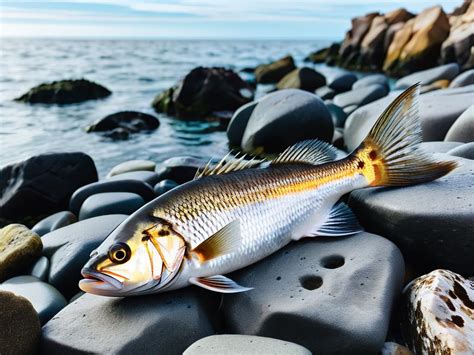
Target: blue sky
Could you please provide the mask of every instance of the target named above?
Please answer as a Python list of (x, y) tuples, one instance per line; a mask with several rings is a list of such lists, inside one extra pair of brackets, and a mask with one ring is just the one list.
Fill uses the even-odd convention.
[(437, 4), (442, 5), (446, 12), (461, 4), (461, 0), (454, 1), (448, 0), (436, 2), (423, 0), (402, 1), (390, 0), (377, 1), (369, 0), (189, 0), (58, 0), (41, 1), (0, 0), (0, 36), (9, 37), (34, 37), (127, 38), (202, 38), (287, 39), (341, 39), (350, 24), (350, 18), (373, 11), (386, 12), (403, 6), (413, 12), (418, 12), (427, 7)]

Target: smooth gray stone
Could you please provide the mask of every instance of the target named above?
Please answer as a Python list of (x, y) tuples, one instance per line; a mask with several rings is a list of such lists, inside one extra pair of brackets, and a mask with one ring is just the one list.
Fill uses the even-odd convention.
[(332, 103), (331, 103), (326, 104), (326, 105), (330, 113), (335, 127), (344, 127), (345, 121), (346, 120), (348, 116), (341, 107), (338, 106)]
[(335, 104), (343, 108), (349, 106), (355, 105), (360, 106), (367, 104), (383, 97), (387, 95), (388, 90), (385, 86), (378, 84), (373, 84), (371, 85), (353, 90), (336, 95), (333, 100)]
[(361, 88), (369, 86), (373, 84), (379, 84), (384, 86), (388, 88), (389, 86), (387, 77), (383, 74), (372, 74), (364, 77), (358, 80), (353, 84), (352, 89), (352, 90)]
[(41, 236), (52, 231), (73, 223), (77, 222), (77, 217), (73, 213), (69, 211), (62, 211), (54, 214), (42, 220), (32, 227), (32, 231), (36, 232), (37, 234)]
[(349, 204), (366, 230), (385, 236), (394, 242), (402, 251), (406, 259), (418, 270), (422, 272), (428, 271), (438, 268), (445, 268), (463, 274), (474, 275), (474, 264), (471, 259), (474, 254), (474, 240), (471, 235), (474, 228), (474, 196), (472, 192), (474, 187), (474, 161), (443, 154), (434, 154), (433, 158), (440, 161), (456, 161), (460, 163), (458, 167), (447, 175), (435, 181), (401, 188), (371, 188), (355, 190), (350, 195)]
[(472, 143), (466, 143), (456, 147), (447, 152), (447, 154), (463, 158), (468, 159), (474, 160), (474, 142), (470, 142)]
[(107, 175), (109, 177), (129, 172), (138, 171), (154, 171), (156, 167), (155, 162), (148, 160), (131, 160), (119, 164), (113, 167)]
[(454, 148), (455, 148), (462, 145), (462, 143), (456, 142), (455, 142), (434, 141), (430, 142), (422, 142), (419, 146), (425, 151), (431, 153), (446, 153)]
[(66, 299), (61, 294), (61, 293), (52, 286), (44, 282), (33, 276), (19, 276), (10, 279), (0, 284), (0, 290), (12, 292), (29, 300), (38, 314), (42, 325), (44, 324), (63, 308), (67, 305)]
[(182, 157), (176, 157), (168, 159), (162, 163), (158, 166), (156, 171), (159, 177), (159, 181), (167, 179), (175, 181), (179, 184), (181, 184), (191, 180), (195, 177), (197, 170), (205, 166), (209, 161), (208, 159), (205, 159), (187, 156)]
[(357, 76), (351, 73), (341, 73), (333, 77), (331, 81), (329, 82), (328, 87), (334, 90), (338, 93), (340, 93), (351, 90), (352, 86), (357, 80)]
[(405, 89), (419, 82), (423, 85), (427, 85), (431, 84), (436, 81), (441, 80), (452, 80), (459, 74), (460, 70), (458, 63), (451, 63), (447, 64), (421, 71), (416, 72), (401, 78), (395, 83), (395, 90)]
[(461, 87), (474, 84), (474, 69), (470, 69), (460, 74), (453, 79), (449, 86), (451, 88)]
[(231, 274), (230, 277), (240, 284), (254, 289), (248, 292), (224, 296), (222, 306), (225, 322), (224, 332), (256, 335), (282, 339), (302, 345), (315, 354), (368, 354), (377, 353), (384, 343), (389, 324), (391, 309), (401, 290), (403, 280), (404, 266), (403, 256), (395, 245), (386, 239), (379, 236), (363, 232), (351, 237), (310, 238), (292, 243), (274, 254), (255, 264)]
[(215, 330), (210, 319), (215, 316), (220, 298), (218, 294), (194, 288), (187, 288), (182, 290), (146, 296), (119, 298), (111, 298), (85, 294), (69, 305), (43, 327), (40, 354), (51, 354), (89, 353), (102, 354), (147, 354), (154, 353), (162, 355), (182, 354), (187, 347), (196, 341), (204, 337), (215, 334)]
[(112, 176), (107, 179), (107, 180), (111, 181), (126, 180), (136, 180), (141, 181), (150, 185), (150, 186), (154, 186), (156, 183), (160, 181), (158, 175), (153, 171), (134, 171), (132, 172), (128, 172), (117, 175)]
[(107, 192), (93, 195), (87, 198), (82, 205), (79, 215), (79, 220), (83, 220), (94, 217), (99, 216), (113, 214), (125, 214), (130, 215), (146, 203), (145, 202), (142, 197), (134, 193), (122, 192)]
[(242, 106), (236, 110), (231, 119), (227, 128), (227, 136), (229, 140), (229, 145), (240, 147), (243, 135), (249, 119), (252, 113), (258, 102), (259, 101), (253, 101)]
[(465, 142), (466, 143), (470, 142), (474, 142), (474, 103), (469, 108), (465, 110), (453, 124), (448, 131), (445, 138), (445, 141)]
[(41, 256), (32, 266), (26, 273), (39, 279), (42, 281), (46, 281), (48, 277), (49, 269), (49, 264), (50, 266), (49, 260), (45, 256)]
[(326, 100), (331, 99), (336, 95), (336, 91), (332, 89), (327, 86), (322, 86), (324, 87), (318, 88), (315, 92), (315, 94), (319, 96), (322, 100)]
[(349, 105), (351, 106), (347, 106), (343, 108), (344, 113), (348, 116), (353, 112), (360, 106), (356, 105)]
[(246, 127), (242, 141), (242, 147), (244, 151), (252, 153), (260, 152), (273, 153), (282, 151), (287, 147), (299, 141), (307, 139), (319, 139), (330, 142), (333, 134), (333, 125), (330, 113), (321, 99), (317, 96), (308, 92), (296, 89), (287, 89), (277, 91), (267, 95), (259, 101), (252, 114)]
[(138, 194), (147, 202), (155, 198), (154, 191), (150, 185), (141, 181), (135, 180), (105, 180), (84, 186), (76, 191), (71, 198), (69, 205), (70, 210), (76, 214), (78, 214), (83, 203), (89, 196), (100, 193), (111, 192), (128, 192)]
[(234, 354), (259, 355), (267, 354), (278, 355), (311, 355), (311, 352), (305, 348), (297, 344), (277, 339), (248, 335), (226, 334), (219, 334), (206, 337), (197, 341), (184, 351), (183, 355), (211, 355)]
[(154, 189), (156, 196), (159, 196), (171, 190), (177, 186), (179, 186), (179, 184), (172, 180), (166, 179), (161, 181), (154, 186)]
[(57, 288), (67, 299), (79, 292), (78, 283), (81, 278), (80, 270), (89, 259), (90, 253), (128, 216), (124, 215), (106, 215), (81, 221), (49, 233), (42, 237), (43, 249), (43, 254), (49, 258), (50, 262), (50, 268), (48, 278), (48, 282)]

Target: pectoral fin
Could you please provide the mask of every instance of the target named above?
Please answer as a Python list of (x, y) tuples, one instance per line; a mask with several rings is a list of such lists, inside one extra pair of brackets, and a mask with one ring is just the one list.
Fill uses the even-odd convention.
[(215, 292), (226, 293), (236, 293), (248, 291), (254, 288), (245, 287), (238, 284), (234, 281), (224, 276), (220, 275), (214, 275), (216, 276), (204, 277), (193, 277), (189, 279), (190, 283), (198, 286)]
[(343, 236), (355, 234), (363, 231), (363, 229), (358, 222), (357, 218), (349, 207), (344, 203), (341, 202), (335, 205), (334, 205), (329, 214), (328, 218), (323, 225), (319, 226), (315, 231), (309, 234), (309, 236)]
[(214, 258), (223, 255), (236, 251), (241, 245), (240, 221), (236, 220), (227, 225), (210, 237), (193, 249), (192, 251), (199, 257), (200, 261), (206, 261)]

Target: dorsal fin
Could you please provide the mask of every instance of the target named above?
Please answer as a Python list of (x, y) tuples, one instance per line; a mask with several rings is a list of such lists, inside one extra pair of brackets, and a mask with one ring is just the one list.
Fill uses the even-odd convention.
[(271, 164), (296, 163), (304, 163), (316, 165), (336, 160), (338, 157), (338, 150), (333, 146), (325, 142), (318, 140), (306, 140), (297, 143), (289, 147), (278, 156)]
[(253, 158), (249, 160), (244, 159), (248, 156), (245, 154), (239, 156), (239, 154), (235, 155), (235, 157), (230, 157), (232, 152), (230, 152), (225, 156), (216, 164), (212, 164), (212, 159), (208, 162), (204, 168), (197, 171), (194, 179), (197, 179), (206, 176), (228, 173), (254, 167), (263, 163), (264, 160)]

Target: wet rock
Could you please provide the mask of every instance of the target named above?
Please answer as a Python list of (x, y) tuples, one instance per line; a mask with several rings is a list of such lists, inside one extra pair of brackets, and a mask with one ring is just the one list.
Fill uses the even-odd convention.
[(155, 162), (148, 160), (131, 160), (119, 164), (112, 168), (106, 177), (110, 177), (130, 172), (139, 171), (154, 171), (156, 167)]
[(49, 258), (50, 262), (50, 268), (48, 278), (48, 282), (59, 290), (67, 299), (79, 292), (78, 283), (81, 278), (80, 270), (89, 259), (89, 254), (128, 216), (124, 215), (106, 215), (81, 221), (49, 233), (42, 237), (43, 247), (44, 245), (43, 254)]
[(83, 79), (78, 80), (65, 80), (42, 84), (33, 88), (15, 100), (18, 101), (35, 104), (35, 103), (56, 104), (66, 104), (77, 103), (93, 99), (97, 99), (104, 98), (112, 94), (110, 90), (96, 83)]
[(305, 59), (305, 61), (316, 63), (322, 63), (326, 62), (329, 65), (334, 65), (337, 58), (340, 47), (340, 43), (335, 42), (337, 43), (333, 43), (328, 47), (320, 49), (308, 55)]
[(451, 354), (470, 354), (474, 348), (474, 283), (449, 270), (437, 270), (422, 276), (410, 283), (404, 292), (403, 300), (406, 318), (401, 328), (405, 331), (405, 337), (411, 349), (416, 353)]
[[(474, 142), (474, 103), (465, 111), (456, 120), (450, 128), (446, 134), (445, 141), (466, 142)], [(473, 97), (474, 100), (474, 94)]]
[(114, 214), (123, 214), (130, 215), (146, 203), (141, 196), (136, 194), (127, 192), (107, 192), (92, 195), (87, 198), (82, 205), (79, 214), (79, 220), (84, 220), (93, 217)]
[(336, 91), (332, 89), (327, 86), (323, 86), (315, 91), (315, 94), (319, 96), (322, 100), (329, 100), (331, 99), (336, 95)]
[(175, 181), (179, 184), (182, 184), (195, 178), (195, 176), (198, 169), (203, 168), (207, 164), (209, 160), (196, 158), (194, 157), (185, 156), (183, 157), (176, 157), (168, 159), (158, 166), (156, 170), (160, 181), (162, 180), (169, 179)]
[(349, 203), (359, 220), (366, 230), (382, 235), (393, 241), (402, 251), (405, 258), (417, 271), (424, 272), (437, 268), (447, 268), (456, 272), (473, 274), (472, 256), (474, 252), (474, 241), (471, 234), (474, 229), (474, 196), (471, 192), (473, 187), (474, 161), (443, 154), (435, 154), (434, 158), (438, 160), (459, 161), (459, 166), (449, 174), (435, 181), (407, 187), (390, 189), (382, 188), (372, 188), (357, 190), (351, 193)]
[(286, 75), (292, 71), (296, 68), (293, 58), (290, 56), (286, 56), (274, 62), (269, 64), (265, 64), (257, 66), (255, 70), (255, 76), (258, 83), (265, 84), (277, 83), (279, 81)]
[(439, 80), (452, 80), (458, 75), (460, 70), (459, 65), (455, 63), (452, 63), (413, 73), (398, 80), (395, 84), (395, 89), (399, 90), (403, 90), (419, 82), (423, 85), (428, 85), (433, 83)]
[(311, 68), (303, 67), (304, 68), (299, 68), (292, 71), (286, 75), (278, 82), (276, 86), (278, 90), (285, 89), (299, 89), (307, 91), (312, 92), (326, 84), (326, 79), (323, 75)]
[(41, 325), (37, 313), (29, 301), (23, 297), (18, 296), (13, 293), (5, 291), (0, 291), (0, 325), (2, 325), (2, 330), (0, 333), (0, 348), (3, 354), (35, 354), (37, 351), (41, 334)]
[(148, 184), (151, 186), (153, 186), (160, 180), (157, 174), (153, 171), (132, 171), (110, 177), (106, 180), (112, 181), (129, 180), (135, 180), (143, 182)]
[(234, 333), (242, 333), (272, 337), (300, 344), (314, 353), (332, 354), (343, 353), (360, 354), (377, 353), (383, 345), (388, 327), (391, 308), (401, 289), (404, 269), (403, 257), (397, 248), (386, 239), (369, 233), (361, 233), (352, 237), (342, 238), (311, 238), (293, 243), (258, 263), (236, 272), (230, 276), (240, 284), (255, 288), (249, 292), (224, 296), (222, 310), (226, 321), (224, 331)]
[(104, 133), (104, 136), (110, 138), (114, 140), (127, 140), (130, 136), (130, 132), (128, 129), (119, 127), (112, 130)]
[(357, 81), (357, 77), (354, 74), (350, 73), (341, 73), (337, 75), (329, 82), (328, 87), (334, 90), (338, 93), (346, 92), (347, 91), (351, 90), (353, 84)]
[(463, 143), (455, 142), (433, 141), (431, 142), (421, 142), (419, 146), (425, 151), (431, 153), (446, 153), (452, 149), (462, 145), (462, 144)]
[(402, 345), (392, 342), (386, 342), (383, 346), (380, 352), (380, 355), (413, 355), (413, 354), (409, 349)]
[(456, 147), (448, 151), (447, 154), (464, 158), (474, 160), (474, 142), (470, 142), (472, 143), (467, 143)]
[(325, 105), (328, 109), (331, 115), (333, 121), (334, 127), (344, 127), (345, 121), (347, 119), (348, 115), (344, 112), (342, 108), (334, 104), (330, 103), (329, 103)]
[(388, 81), (387, 77), (385, 75), (381, 74), (371, 74), (357, 80), (352, 86), (352, 90), (353, 90), (369, 86), (374, 84), (378, 84), (384, 86), (388, 89), (389, 88)]
[(73, 192), (82, 186), (97, 181), (97, 172), (93, 160), (87, 155), (83, 153), (50, 153), (32, 157), (24, 161), (3, 167), (0, 171), (0, 223), (9, 224), (4, 221), (14, 221), (31, 226), (44, 217), (56, 212), (66, 209), (69, 199)]
[(242, 106), (234, 113), (230, 122), (227, 128), (227, 136), (229, 140), (229, 144), (233, 146), (240, 146), (242, 140), (243, 134), (247, 125), (249, 119), (252, 113), (258, 102), (259, 101), (253, 101)]
[(104, 180), (84, 186), (76, 191), (71, 198), (69, 205), (69, 209), (75, 214), (78, 215), (83, 203), (88, 197), (98, 193), (115, 192), (128, 192), (136, 194), (142, 197), (145, 202), (150, 201), (156, 197), (151, 186), (139, 180)]
[(311, 352), (305, 348), (297, 344), (276, 339), (248, 335), (226, 334), (214, 335), (201, 339), (194, 343), (184, 351), (183, 355), (210, 355), (233, 354), (238, 354), (259, 355), (263, 354), (282, 355), (311, 355)]
[[(41, 346), (41, 354), (88, 353), (121, 354), (132, 353), (142, 354), (156, 351), (162, 354), (180, 354), (192, 343), (206, 336), (213, 335), (215, 331), (210, 319), (217, 310), (219, 296), (208, 291), (196, 291), (191, 288), (182, 290), (146, 296), (122, 298), (110, 298), (85, 294), (69, 305), (43, 327)], [(113, 341), (104, 341), (104, 339), (113, 339)]]
[(234, 111), (241, 106), (253, 99), (254, 93), (254, 88), (249, 84), (240, 78), (240, 76), (231, 70), (217, 67), (213, 68), (197, 67), (187, 74), (182, 81), (172, 88), (157, 96), (152, 104), (155, 111), (164, 113), (186, 119), (206, 118), (215, 112), (226, 111)]
[(122, 111), (107, 116), (94, 123), (86, 128), (86, 132), (116, 132), (108, 135), (112, 138), (120, 136), (123, 131), (129, 132), (124, 138), (128, 138), (129, 133), (136, 133), (142, 131), (151, 131), (157, 129), (160, 124), (159, 120), (155, 116), (135, 111)]
[(42, 243), (39, 236), (24, 226), (19, 224), (12, 224), (0, 229), (0, 282), (10, 277), (17, 275), (26, 268), (34, 263), (41, 254), (42, 248)]
[(36, 224), (32, 227), (32, 231), (36, 233), (40, 236), (42, 236), (52, 231), (71, 224), (76, 222), (77, 218), (74, 214), (69, 211), (61, 211), (47, 217), (43, 219)]
[(31, 303), (38, 314), (41, 324), (44, 324), (63, 308), (67, 305), (66, 299), (53, 287), (33, 276), (19, 276), (10, 279), (0, 284), (0, 291), (8, 291), (25, 298)]
[(469, 85), (474, 85), (474, 69), (472, 69), (464, 72), (455, 77), (451, 82), (449, 87), (452, 88), (461, 87)]
[(369, 103), (383, 97), (387, 95), (388, 91), (386, 87), (378, 84), (373, 84), (368, 86), (343, 93), (336, 95), (333, 100), (335, 104), (343, 108), (349, 106), (354, 105), (361, 106)]
[(174, 181), (169, 179), (166, 179), (161, 181), (154, 186), (154, 189), (156, 196), (159, 196), (169, 191), (177, 186), (179, 186), (179, 184)]
[(242, 139), (242, 148), (247, 152), (260, 153), (264, 152), (271, 153), (281, 151), (290, 145), (305, 139), (315, 138), (330, 142), (333, 134), (333, 126), (331, 116), (323, 101), (316, 95), (298, 89), (285, 89), (269, 94), (259, 101), (249, 120)]
[(26, 270), (26, 274), (33, 276), (37, 278), (42, 281), (46, 281), (49, 273), (49, 261), (45, 256), (41, 256), (31, 267), (31, 268)]

